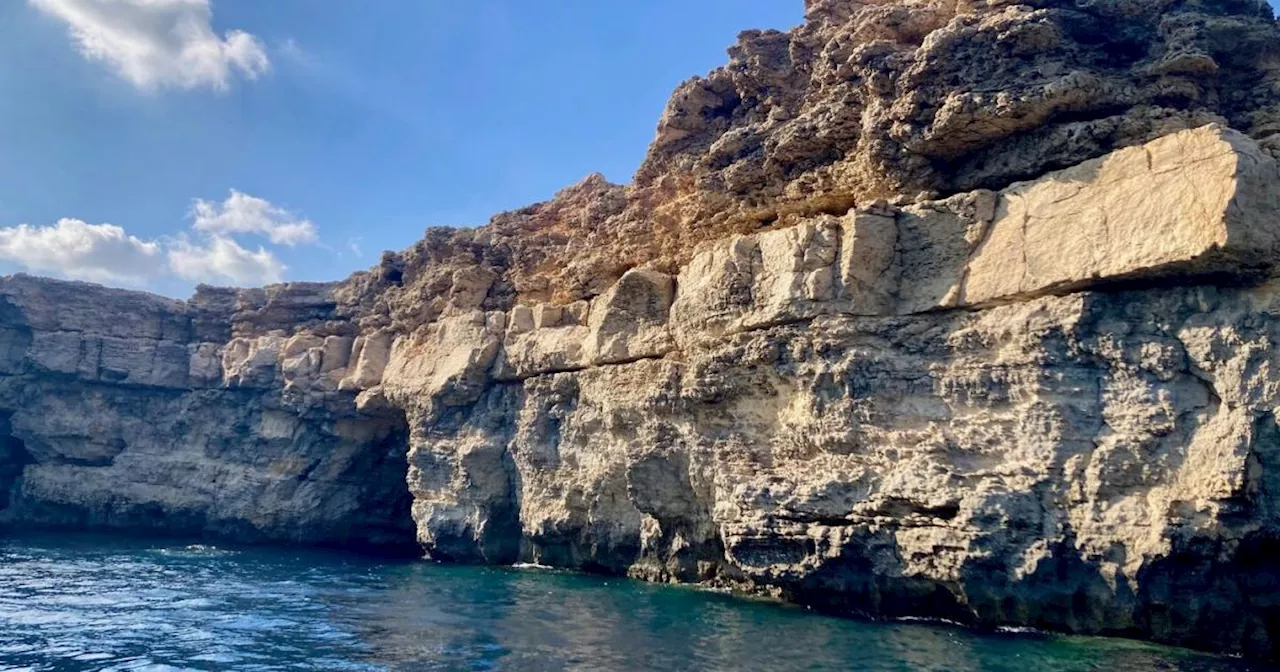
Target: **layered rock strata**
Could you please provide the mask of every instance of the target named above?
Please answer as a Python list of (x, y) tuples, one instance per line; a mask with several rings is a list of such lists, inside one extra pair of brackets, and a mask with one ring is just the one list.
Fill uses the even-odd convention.
[(1280, 388), (1274, 374), (1277, 284), (1267, 279), (1280, 255), (1280, 171), (1275, 160), (1238, 132), (1207, 127), (1179, 133), (996, 192), (980, 191), (897, 209), (882, 202), (779, 230), (712, 243), (674, 277), (636, 269), (588, 305), (519, 307), (507, 313), (462, 312), (395, 341), (380, 385), (367, 392), (407, 411), (411, 429), (409, 480), (420, 539), (433, 558), (496, 563), (534, 562), (662, 580), (708, 582), (765, 591), (814, 606), (872, 615), (943, 617), (967, 623), (1137, 635), (1198, 647), (1270, 655), (1280, 616), (1273, 605), (1277, 530), (1269, 482)]
[(788, 33), (746, 32), (727, 67), (679, 87), (634, 184), (622, 188), (594, 176), (555, 197), (472, 230), (431, 229), (421, 243), (340, 284), (201, 291), (189, 302), (19, 276), (0, 284), (0, 524), (124, 528), (398, 549), (409, 543), (439, 561), (540, 564), (757, 591), (845, 614), (940, 617), (968, 624), (1125, 635), (1267, 658), (1280, 657), (1280, 377), (1280, 273), (1280, 172), (1276, 158), (1279, 29), (1265, 4), (1237, 2), (806, 2), (806, 24)]
[[(354, 341), (341, 322), (329, 322), (329, 336), (320, 317), (333, 308), (330, 286), (276, 288), (269, 299), (261, 290), (203, 292), (188, 303), (95, 286), (16, 276), (0, 280), (0, 513), (0, 523), (79, 529), (108, 529), (348, 547), (395, 554), (415, 552), (404, 484), (406, 428), (402, 414), (363, 414), (354, 407), (354, 393), (339, 391)], [(233, 329), (254, 328), (265, 319), (315, 325), (317, 330), (287, 337), (277, 329), (262, 337), (233, 337)]]

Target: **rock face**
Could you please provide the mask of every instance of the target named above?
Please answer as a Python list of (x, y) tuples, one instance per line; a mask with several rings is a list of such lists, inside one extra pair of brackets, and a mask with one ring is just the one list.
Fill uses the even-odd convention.
[(363, 413), (354, 407), (354, 394), (337, 390), (354, 339), (338, 335), (322, 337), (313, 332), (290, 337), (277, 330), (255, 338), (243, 330), (263, 319), (307, 323), (305, 304), (323, 303), (331, 287), (276, 287), (270, 301), (264, 292), (203, 292), (187, 305), (137, 293), (16, 276), (0, 280), (0, 474), (0, 522), (82, 529), (117, 529), (354, 547), (378, 552), (409, 553), (414, 547), (408, 495), (404, 487), (406, 425), (401, 414)]
[(1278, 356), (1280, 283), (1268, 279), (1280, 255), (1280, 166), (1257, 143), (1232, 130), (1211, 126), (1182, 132), (996, 192), (978, 191), (898, 208), (882, 203), (708, 246), (674, 277), (634, 270), (584, 308), (536, 307), (449, 317), (395, 344), (382, 386), (390, 402), (406, 410), (412, 432), (409, 479), (420, 540), (433, 558), (482, 562), (530, 561), (657, 580), (707, 582), (764, 591), (835, 611), (894, 616), (934, 616), (989, 626), (1016, 624), (1064, 631), (1140, 635), (1189, 646), (1273, 655), (1279, 624), (1279, 521), (1271, 514), (1280, 385), (1270, 361)]
[(489, 226), (473, 230), (432, 230), (418, 246), (386, 258), (382, 267), (353, 283), (348, 291), (371, 319), (393, 321), (409, 330), (437, 317), (449, 302), (487, 310), (510, 310), (516, 303), (570, 303), (600, 295), (629, 269), (646, 266), (675, 276), (705, 241), (789, 226), (816, 214), (844, 215), (852, 206), (876, 200), (960, 193), (982, 188), (996, 190), (1182, 130), (1219, 122), (1271, 147), (1280, 137), (1280, 72), (1275, 66), (1278, 32), (1269, 6), (1255, 0), (1034, 0), (805, 0), (806, 22), (792, 31), (743, 32), (726, 66), (679, 86), (659, 123), (656, 138), (632, 185), (621, 187), (594, 176), (541, 204), (495, 217)]
[(621, 188), (594, 176), (542, 203), (471, 230), (431, 229), (421, 243), (340, 284), (201, 291), (189, 302), (19, 276), (0, 281), (0, 524), (127, 528), (395, 549), (411, 544), (436, 560), (499, 563), (526, 561), (661, 581), (697, 582), (775, 595), (842, 614), (942, 617), (963, 623), (1123, 635), (1275, 659), (1280, 650), (1280, 165), (1277, 161), (1280, 32), (1266, 4), (1235, 2), (864, 2), (809, 0), (804, 25), (788, 33), (744, 33), (727, 67), (679, 87), (634, 184)]

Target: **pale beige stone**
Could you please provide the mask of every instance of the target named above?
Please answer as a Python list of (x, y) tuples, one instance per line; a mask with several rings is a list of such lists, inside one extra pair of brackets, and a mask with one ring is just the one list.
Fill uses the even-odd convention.
[(850, 212), (841, 223), (842, 239), (839, 272), (843, 299), (848, 302), (849, 313), (864, 315), (891, 315), (895, 308), (894, 290), (897, 286), (900, 267), (897, 256), (898, 230), (894, 211), (882, 207), (879, 211), (864, 211)]
[(359, 355), (353, 355), (354, 363), (351, 368), (351, 373), (340, 383), (340, 389), (359, 391), (371, 388), (380, 383), (391, 356), (394, 334), (386, 330), (382, 330), (361, 338), (362, 342), (357, 347)]
[(397, 338), (382, 378), (382, 387), (388, 399), (402, 407), (430, 409), (433, 401), (438, 400), (447, 405), (461, 405), (472, 402), (485, 388), (491, 367), (501, 348), (503, 334), (489, 331), (487, 316), (481, 311), (444, 319), (412, 337)]
[(654, 271), (641, 269), (629, 271), (612, 287), (591, 305), (585, 338), (586, 348), (585, 356), (590, 364), (618, 363), (646, 357), (660, 357), (674, 349), (675, 345), (667, 323), (675, 292), (675, 283), (673, 277)]
[[(942, 616), (981, 626), (1024, 625), (1082, 633), (1134, 633), (1164, 641), (1276, 657), (1275, 590), (1267, 561), (1279, 532), (1280, 294), (1276, 284), (1280, 90), (1272, 84), (1279, 29), (1270, 14), (1244, 5), (1131, 1), (1060, 6), (911, 0), (897, 3), (808, 0), (804, 27), (743, 33), (726, 67), (678, 87), (633, 185), (611, 185), (599, 175), (476, 229), (432, 229), (420, 243), (341, 283), (200, 290), (186, 303), (77, 283), (0, 278), (0, 439), (0, 525), (150, 526), (168, 532), (373, 546), (416, 538), (428, 555), (445, 561), (527, 562), (746, 590), (884, 616)], [(1204, 124), (1230, 119), (1244, 134)]]
[(968, 266), (961, 303), (969, 305), (1075, 287), (1096, 281), (1241, 271), (1274, 264), (1280, 247), (1280, 224), (1273, 215), (1280, 201), (1276, 191), (1278, 172), (1276, 162), (1245, 136), (1216, 126), (1179, 133), (1002, 191), (998, 217)]
[(354, 339), (350, 337), (338, 336), (329, 336), (324, 339), (321, 373), (328, 373), (343, 370), (349, 365), (354, 343)]

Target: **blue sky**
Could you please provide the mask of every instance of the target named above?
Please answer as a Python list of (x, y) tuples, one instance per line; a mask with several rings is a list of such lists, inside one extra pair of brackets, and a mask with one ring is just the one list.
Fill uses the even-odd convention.
[(16, 0), (0, 3), (0, 188), (0, 273), (25, 270), (187, 296), (198, 280), (221, 284), (337, 279), (375, 263), (381, 250), (407, 247), (430, 225), (481, 225), (494, 213), (533, 203), (597, 170), (615, 181), (627, 181), (641, 160), (668, 95), (679, 82), (725, 62), (724, 50), (744, 28), (788, 28), (801, 21), (802, 0), (648, 0), (642, 3), (607, 3), (596, 0), (496, 0), (460, 3), (434, 0)]

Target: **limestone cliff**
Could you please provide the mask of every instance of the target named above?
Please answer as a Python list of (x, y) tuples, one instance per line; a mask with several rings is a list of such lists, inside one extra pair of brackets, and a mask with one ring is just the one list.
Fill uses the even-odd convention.
[[(354, 392), (339, 392), (336, 380), (320, 375), (301, 381), (298, 353), (315, 343), (346, 356), (353, 342), (349, 323), (322, 320), (333, 310), (329, 286), (298, 286), (235, 292), (203, 291), (187, 303), (91, 285), (14, 276), (0, 282), (0, 523), (91, 529), (146, 530), (185, 535), (211, 535), (249, 541), (284, 541), (359, 548), (378, 552), (407, 553), (414, 548), (409, 499), (404, 487), (406, 425), (399, 413), (365, 414), (354, 409)], [(249, 344), (233, 333), (284, 324), (311, 326), (305, 335), (289, 339), (274, 335)]]
[(763, 592), (845, 614), (942, 617), (979, 626), (1024, 625), (1073, 632), (1119, 634), (1274, 659), (1280, 651), (1280, 165), (1277, 161), (1280, 31), (1265, 3), (1228, 1), (864, 2), (809, 0), (806, 24), (788, 33), (745, 33), (725, 68), (679, 87), (634, 184), (621, 188), (594, 176), (554, 198), (472, 230), (432, 229), (421, 243), (340, 284), (201, 291), (186, 303), (78, 284), (14, 277), (0, 284), (0, 523), (131, 528), (398, 549), (413, 539), (435, 560), (500, 563), (521, 561)]

